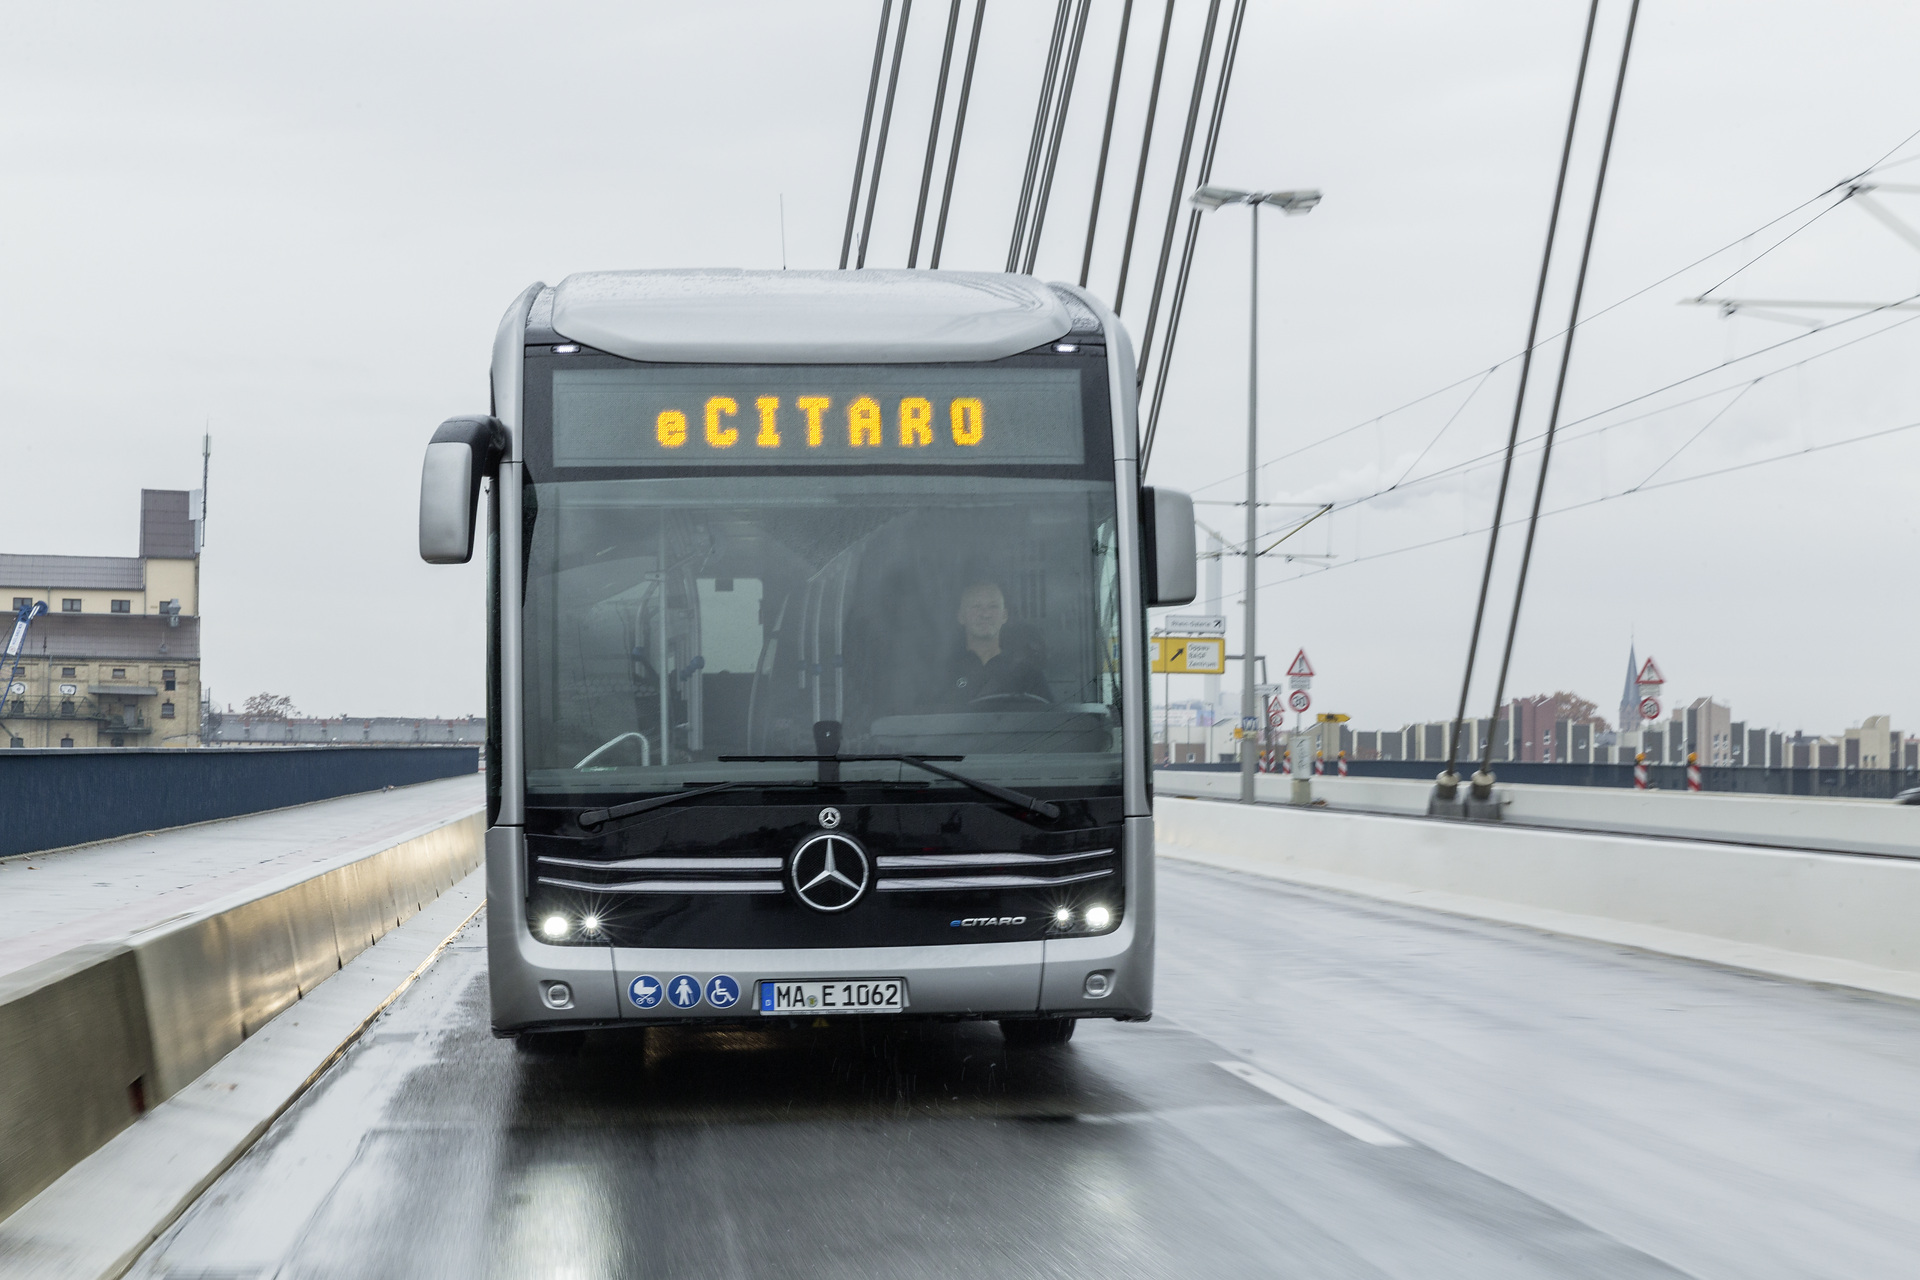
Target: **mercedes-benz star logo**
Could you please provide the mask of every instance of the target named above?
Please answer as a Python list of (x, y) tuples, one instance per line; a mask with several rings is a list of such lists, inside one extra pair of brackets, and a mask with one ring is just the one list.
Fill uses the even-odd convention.
[(841, 814), (837, 808), (829, 806), (821, 810), (818, 816), (820, 826), (830, 830), (838, 827), (841, 820)]
[(844, 911), (857, 903), (869, 887), (870, 865), (865, 850), (850, 836), (821, 830), (799, 843), (789, 860), (789, 880), (795, 896), (808, 907), (826, 913)]

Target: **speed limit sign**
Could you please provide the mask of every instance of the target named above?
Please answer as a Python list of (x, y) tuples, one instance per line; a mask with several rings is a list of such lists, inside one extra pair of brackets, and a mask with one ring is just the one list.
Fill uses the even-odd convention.
[(1303, 713), (1311, 706), (1310, 694), (1305, 690), (1295, 690), (1288, 696), (1288, 706), (1296, 712)]
[(1640, 716), (1646, 720), (1657, 720), (1661, 711), (1661, 704), (1657, 698), (1649, 696), (1641, 700), (1638, 706)]

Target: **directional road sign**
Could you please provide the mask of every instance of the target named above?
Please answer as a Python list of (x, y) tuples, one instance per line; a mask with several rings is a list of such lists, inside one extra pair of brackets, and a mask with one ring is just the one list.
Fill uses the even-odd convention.
[(1160, 631), (1165, 634), (1224, 637), (1226, 630), (1226, 619), (1224, 615), (1170, 615), (1163, 618)]
[(1155, 673), (1186, 674), (1224, 674), (1226, 667), (1224, 640), (1216, 637), (1190, 636), (1155, 636), (1151, 670)]

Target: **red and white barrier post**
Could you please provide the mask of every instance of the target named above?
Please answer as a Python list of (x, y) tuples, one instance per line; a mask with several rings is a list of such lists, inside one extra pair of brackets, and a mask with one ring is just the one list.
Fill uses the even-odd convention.
[(1313, 765), (1313, 772), (1314, 776), (1320, 776), (1324, 775), (1324, 759), (1323, 752), (1316, 750)]
[(1697, 754), (1689, 752), (1687, 764), (1687, 790), (1697, 792), (1702, 790), (1702, 775), (1697, 760)]
[(1337, 762), (1337, 771), (1339, 776), (1344, 778), (1348, 776), (1348, 764), (1345, 752), (1342, 750), (1338, 753)]
[(1649, 773), (1645, 753), (1636, 753), (1634, 769), (1634, 786), (1636, 790), (1647, 790), (1649, 781)]

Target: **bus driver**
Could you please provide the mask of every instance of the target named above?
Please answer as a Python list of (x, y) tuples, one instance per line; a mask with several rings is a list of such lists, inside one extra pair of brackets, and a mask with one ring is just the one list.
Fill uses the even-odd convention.
[(950, 658), (939, 700), (954, 708), (969, 708), (987, 698), (1003, 703), (1027, 700), (1050, 703), (1052, 698), (1044, 675), (1028, 654), (1002, 648), (1002, 633), (1009, 619), (1003, 590), (991, 580), (979, 580), (964, 588), (956, 616), (963, 633), (963, 646)]

